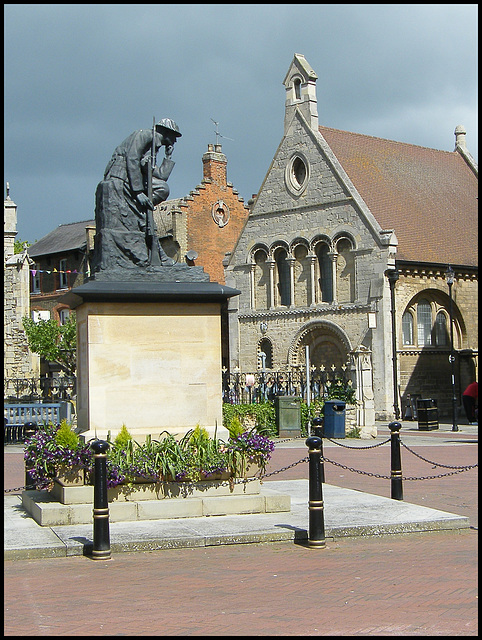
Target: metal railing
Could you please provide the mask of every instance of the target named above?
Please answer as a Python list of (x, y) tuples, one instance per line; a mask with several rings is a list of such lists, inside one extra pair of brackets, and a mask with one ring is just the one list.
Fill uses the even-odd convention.
[(62, 373), (58, 373), (35, 378), (6, 378), (4, 381), (4, 404), (32, 403), (47, 402), (52, 403), (63, 401), (70, 401), (76, 392), (76, 378), (72, 376), (68, 376)]
[(303, 369), (269, 370), (259, 370), (253, 373), (246, 373), (235, 370), (231, 372), (223, 368), (223, 402), (231, 404), (259, 403), (273, 400), (277, 396), (297, 396), (307, 400), (308, 384), (310, 400), (327, 397), (335, 387), (344, 393), (353, 389), (352, 373), (346, 365), (338, 368), (333, 365), (328, 370), (323, 367), (311, 367), (308, 383), (306, 373)]

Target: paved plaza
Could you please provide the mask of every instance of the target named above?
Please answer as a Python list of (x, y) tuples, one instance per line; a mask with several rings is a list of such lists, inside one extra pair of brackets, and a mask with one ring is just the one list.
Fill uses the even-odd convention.
[[(389, 438), (388, 428), (381, 426), (376, 441), (344, 439), (340, 446), (324, 439), (325, 473), (324, 497), (326, 504), (327, 539), (325, 549), (307, 549), (304, 533), (308, 527), (307, 462), (298, 462), (308, 455), (303, 439), (278, 442), (269, 471), (284, 470), (266, 479), (264, 485), (290, 490), (296, 524), (284, 528), (285, 538), (269, 542), (235, 539), (232, 521), (223, 528), (231, 537), (214, 544), (144, 550), (112, 545), (112, 560), (96, 562), (84, 555), (5, 560), (5, 635), (477, 635), (477, 469), (455, 474), (453, 467), (477, 463), (477, 426), (463, 426), (454, 434), (447, 424), (432, 432), (418, 432), (416, 423), (402, 423), (402, 467), (404, 478), (404, 501), (390, 500), (390, 481), (382, 478), (390, 474), (390, 445), (372, 446)], [(356, 531), (343, 535), (336, 531), (336, 519), (342, 527), (367, 515), (376, 503), (375, 514), (423, 511), (439, 523), (445, 513), (465, 524), (443, 530), (403, 533), (374, 532), (365, 536)], [(24, 484), (20, 452), (5, 446), (5, 490)], [(230, 517), (252, 521), (265, 515)], [(209, 519), (222, 529), (222, 516)], [(347, 496), (352, 498), (353, 508), (346, 509)], [(6, 502), (13, 501), (18, 493), (10, 492)], [(82, 537), (93, 539), (88, 526)]]

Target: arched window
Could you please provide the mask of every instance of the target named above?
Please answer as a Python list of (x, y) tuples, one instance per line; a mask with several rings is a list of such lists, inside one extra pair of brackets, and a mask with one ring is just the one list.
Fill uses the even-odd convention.
[(343, 303), (354, 302), (355, 298), (355, 263), (351, 241), (345, 238), (338, 241), (337, 246), (338, 257), (337, 262), (337, 301)]
[(290, 273), (289, 264), (287, 260), (287, 254), (286, 250), (281, 248), (276, 250), (275, 255), (275, 260), (277, 268), (278, 290), (278, 298), (276, 306), (290, 306)]
[(297, 77), (294, 81), (294, 85), (295, 97), (296, 100), (301, 100), (301, 80), (298, 78)]
[(431, 333), (432, 329), (432, 320), (430, 303), (427, 300), (423, 299), (419, 301), (417, 308), (417, 330), (418, 346), (426, 346), (432, 344), (432, 337)]
[(272, 346), (271, 342), (268, 338), (264, 338), (260, 341), (258, 353), (259, 359), (258, 358), (259, 364), (261, 369), (272, 369), (273, 365)]
[(311, 298), (311, 289), (310, 266), (308, 255), (308, 250), (305, 245), (299, 244), (294, 249), (293, 254), (295, 259), (294, 266), (294, 281), (295, 285), (294, 298), (294, 304), (298, 307), (308, 305)]
[(413, 322), (413, 315), (407, 310), (402, 317), (402, 333), (403, 345), (414, 345)]
[[(402, 346), (412, 345), (421, 348), (429, 346), (436, 348), (447, 349), (450, 343), (450, 332), (449, 315), (447, 309), (449, 301), (438, 294), (428, 291), (420, 299), (414, 299), (407, 307), (402, 316)], [(462, 339), (460, 326), (455, 315), (454, 320), (454, 347), (458, 349)]]
[(442, 310), (437, 313), (435, 324), (435, 344), (438, 346), (446, 346), (448, 343), (447, 320), (447, 316)]
[(267, 261), (267, 253), (261, 249), (254, 254), (255, 271), (254, 278), (254, 293), (255, 309), (269, 309), (269, 267)]
[(319, 271), (320, 275), (319, 280), (319, 284), (321, 292), (321, 302), (333, 302), (332, 263), (328, 254), (329, 252), (329, 248), (326, 244), (322, 243), (316, 247), (316, 253), (318, 260)]

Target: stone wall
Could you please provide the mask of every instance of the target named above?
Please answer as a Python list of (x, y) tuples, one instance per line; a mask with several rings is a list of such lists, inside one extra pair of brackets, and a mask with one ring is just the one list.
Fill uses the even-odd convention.
[(19, 254), (14, 254), (14, 244), (16, 233), (17, 212), (15, 203), (7, 196), (4, 205), (4, 342), (4, 378), (30, 378), (38, 376), (38, 359), (31, 354), (23, 328), (22, 319), (30, 314), (29, 297), (29, 286), (30, 282), (29, 261), (26, 252)]

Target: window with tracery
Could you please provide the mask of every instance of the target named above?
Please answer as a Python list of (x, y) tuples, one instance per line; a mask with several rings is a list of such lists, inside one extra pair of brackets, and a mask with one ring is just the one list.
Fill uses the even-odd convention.
[(432, 316), (430, 303), (424, 299), (419, 301), (417, 308), (417, 332), (418, 346), (426, 346), (432, 344)]
[[(411, 303), (402, 316), (401, 330), (402, 344), (404, 346), (412, 345), (419, 348), (428, 346), (437, 347), (443, 347), (447, 348), (450, 344), (450, 323), (448, 311), (444, 304), (443, 299), (432, 296), (422, 297)], [(457, 324), (454, 317), (455, 342), (457, 340)]]

